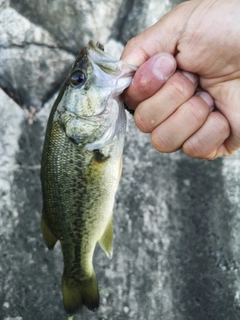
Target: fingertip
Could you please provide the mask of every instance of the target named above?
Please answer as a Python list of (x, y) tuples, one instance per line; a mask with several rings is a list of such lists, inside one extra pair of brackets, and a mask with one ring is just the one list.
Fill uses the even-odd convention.
[(201, 91), (199, 92), (197, 92), (196, 95), (197, 96), (201, 97), (206, 103), (209, 107), (211, 112), (212, 110), (213, 112), (214, 106), (214, 101), (212, 97), (207, 92)]
[(181, 69), (181, 73), (186, 77), (195, 85), (196, 85), (198, 81), (198, 77), (197, 74), (196, 74), (182, 70)]
[(173, 56), (167, 53), (159, 53), (150, 58), (150, 59), (141, 65), (134, 75), (133, 80), (131, 84), (128, 89), (124, 92), (123, 96), (126, 103), (130, 108), (135, 109), (139, 103), (149, 98), (155, 94), (165, 83), (170, 76), (175, 72), (176, 68), (176, 62)]
[(150, 68), (152, 73), (156, 78), (157, 79), (165, 81), (175, 72), (177, 66), (176, 61), (172, 55), (165, 52), (162, 52), (155, 55), (151, 58), (149, 60)]

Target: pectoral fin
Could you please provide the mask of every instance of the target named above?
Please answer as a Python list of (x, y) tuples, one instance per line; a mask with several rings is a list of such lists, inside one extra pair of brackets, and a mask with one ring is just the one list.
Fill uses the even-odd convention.
[(112, 219), (112, 215), (110, 219), (103, 235), (99, 241), (98, 241), (101, 247), (104, 251), (109, 259), (111, 259), (112, 258), (113, 250), (112, 244), (113, 240), (113, 230)]
[(118, 187), (120, 180), (122, 172), (123, 162), (123, 158), (121, 157), (119, 168), (118, 184), (117, 187)]
[(52, 233), (48, 226), (47, 225), (44, 218), (42, 216), (41, 225), (41, 226), (43, 237), (47, 246), (49, 250), (53, 250), (53, 249), (55, 245), (58, 240)]

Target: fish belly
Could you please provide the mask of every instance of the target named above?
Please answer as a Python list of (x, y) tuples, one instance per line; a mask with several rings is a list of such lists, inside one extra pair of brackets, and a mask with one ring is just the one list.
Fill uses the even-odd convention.
[(62, 288), (65, 310), (70, 314), (75, 313), (83, 304), (93, 311), (99, 304), (99, 298), (97, 282), (92, 264), (92, 260), (95, 247), (98, 240), (107, 253), (111, 250), (112, 232), (112, 213), (114, 202), (114, 198), (119, 179), (119, 172), (121, 164), (121, 145), (117, 142), (109, 156), (102, 159), (94, 153), (79, 147), (68, 139), (59, 125), (56, 121), (47, 134), (43, 152), (41, 174), (43, 190), (43, 203), (42, 228), (45, 241), (49, 249), (53, 249), (56, 242), (60, 239), (64, 261), (64, 269), (62, 281)]

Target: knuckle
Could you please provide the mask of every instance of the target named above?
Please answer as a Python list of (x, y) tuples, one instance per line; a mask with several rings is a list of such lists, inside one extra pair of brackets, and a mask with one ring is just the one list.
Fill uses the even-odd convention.
[[(210, 111), (209, 107), (205, 104), (202, 104), (200, 99), (198, 97), (194, 97), (188, 101), (189, 105), (189, 111), (191, 115), (192, 120), (198, 122), (198, 123), (203, 122), (206, 118)], [(199, 102), (200, 100), (200, 104)]]
[(229, 135), (230, 131), (230, 127), (228, 122), (224, 116), (218, 112), (213, 112), (208, 115), (207, 121), (207, 125), (204, 130), (195, 134), (185, 141), (182, 147), (183, 151), (189, 156), (195, 158), (200, 158), (208, 160), (211, 160), (219, 156), (218, 154), (219, 150), (218, 149)]
[(186, 154), (191, 157), (196, 158), (204, 158), (203, 153), (203, 148), (204, 148), (202, 144), (201, 145), (201, 141), (194, 139), (194, 141), (190, 140), (188, 140), (183, 144), (182, 148), (185, 154)]
[(188, 142), (185, 142), (182, 148), (185, 154), (193, 158), (195, 158), (204, 159), (210, 161), (218, 157), (217, 150), (218, 152), (218, 150), (214, 148), (209, 150), (204, 150), (206, 149), (204, 145), (199, 141), (196, 144), (196, 140), (195, 142), (190, 141), (186, 141)]
[(172, 145), (172, 142), (169, 136), (166, 131), (165, 133), (161, 131), (162, 132), (157, 132), (157, 130), (154, 130), (151, 135), (151, 143), (152, 145), (157, 151), (162, 152), (168, 153), (169, 152), (175, 151), (175, 150)]
[(135, 48), (137, 40), (137, 39), (138, 38), (134, 37), (127, 41), (126, 47), (127, 46), (130, 48)]
[(145, 133), (150, 133), (151, 131), (151, 121), (147, 112), (145, 112), (143, 107), (140, 105), (139, 105), (136, 110), (134, 114), (134, 119), (135, 123), (140, 130)]
[(147, 51), (146, 51), (140, 46), (139, 41), (140, 41), (139, 36), (136, 36), (129, 40), (128, 40), (126, 45), (125, 48), (127, 47), (129, 51), (135, 52), (137, 55), (141, 57), (143, 61), (147, 61), (149, 59), (149, 55), (148, 55)]
[(215, 128), (216, 131), (220, 134), (227, 137), (228, 136), (230, 131), (230, 127), (228, 122), (226, 118), (218, 112), (214, 112), (210, 114), (212, 115), (211, 116), (212, 124)]

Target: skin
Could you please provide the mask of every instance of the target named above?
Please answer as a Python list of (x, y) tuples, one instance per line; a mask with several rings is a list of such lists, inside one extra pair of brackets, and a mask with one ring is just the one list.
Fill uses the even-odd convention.
[[(98, 242), (109, 258), (112, 256), (112, 217), (115, 195), (121, 174), (122, 166), (122, 153), (124, 142), (126, 119), (124, 108), (116, 96), (129, 84), (129, 72), (134, 72), (121, 61), (113, 63), (108, 57), (104, 57), (103, 69), (96, 71), (94, 62), (90, 59), (93, 55), (98, 58), (97, 63), (101, 65), (101, 58), (104, 54), (90, 42), (88, 48), (81, 50), (61, 89), (58, 97), (53, 106), (49, 119), (46, 132), (41, 164), (41, 175), (43, 199), (43, 206), (41, 227), (44, 239), (48, 248), (52, 250), (59, 239), (63, 254), (64, 268), (62, 280), (62, 291), (65, 310), (70, 315), (76, 313), (82, 305), (93, 311), (99, 307), (99, 296), (97, 282), (92, 262), (95, 247)], [(103, 136), (108, 133), (109, 125), (113, 135), (108, 139)], [(78, 79), (86, 79), (82, 82), (77, 81), (80, 70), (83, 76)], [(99, 109), (102, 113), (99, 125)], [(116, 75), (115, 70), (121, 71), (120, 75)], [(95, 149), (89, 149), (88, 145), (93, 145)], [(105, 82), (100, 82), (103, 78)]]
[(236, 0), (194, 0), (182, 3), (176, 7), (155, 24), (128, 42), (123, 52), (121, 59), (128, 63), (139, 67), (130, 86), (125, 92), (123, 97), (129, 108), (136, 109), (134, 116), (135, 123), (141, 131), (151, 134), (151, 143), (159, 152), (173, 152), (181, 148), (188, 156), (210, 160), (218, 157), (230, 155), (240, 147), (240, 43), (239, 39), (240, 31), (240, 2)]

